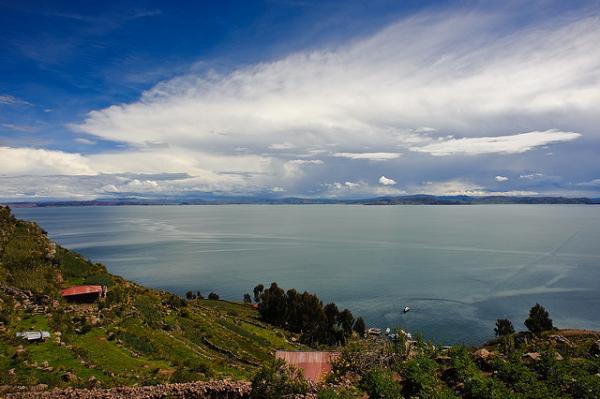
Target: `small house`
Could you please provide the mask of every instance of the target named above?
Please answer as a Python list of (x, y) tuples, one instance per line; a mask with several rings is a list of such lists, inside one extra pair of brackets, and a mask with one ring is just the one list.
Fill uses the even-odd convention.
[(104, 298), (107, 290), (105, 286), (97, 285), (81, 285), (77, 286), (70, 287), (61, 291), (61, 296), (67, 300), (75, 302), (84, 302), (89, 303)]

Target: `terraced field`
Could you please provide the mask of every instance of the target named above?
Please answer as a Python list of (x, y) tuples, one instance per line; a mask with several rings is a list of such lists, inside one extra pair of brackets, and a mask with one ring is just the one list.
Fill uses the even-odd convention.
[[(16, 220), (7, 208), (0, 209), (0, 383), (9, 385), (92, 386), (148, 385), (169, 382), (181, 382), (213, 378), (248, 379), (259, 365), (271, 358), (275, 349), (301, 349), (289, 333), (261, 322), (255, 309), (244, 304), (213, 300), (197, 299), (186, 301), (169, 293), (148, 289), (110, 274), (103, 265), (94, 263), (51, 242), (40, 228), (32, 223)], [(101, 284), (109, 286), (106, 300), (91, 304), (66, 303), (59, 295), (60, 289), (77, 284)], [(50, 331), (52, 336), (44, 342), (28, 343), (15, 337), (16, 331), (41, 330)]]

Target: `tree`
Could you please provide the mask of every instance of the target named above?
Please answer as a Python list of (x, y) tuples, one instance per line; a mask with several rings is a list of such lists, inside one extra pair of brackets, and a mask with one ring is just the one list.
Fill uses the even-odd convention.
[(354, 318), (350, 310), (346, 309), (343, 310), (343, 311), (339, 313), (338, 318), (339, 323), (344, 333), (344, 336), (347, 337), (351, 335), (354, 322)]
[(547, 331), (553, 329), (553, 323), (544, 307), (537, 303), (531, 308), (529, 313), (529, 317), (524, 323), (528, 330), (537, 335), (540, 335), (543, 331)]
[(219, 295), (215, 294), (217, 293), (212, 292), (210, 294), (209, 292), (208, 299), (211, 300), (219, 300)]
[(258, 284), (258, 285), (254, 287), (253, 291), (254, 295), (254, 299), (256, 303), (260, 302), (260, 298), (262, 293), (264, 289), (264, 285), (262, 284)]
[(366, 332), (366, 326), (364, 321), (362, 317), (358, 317), (354, 322), (353, 331), (359, 335), (360, 337), (364, 337)]
[(500, 337), (509, 335), (514, 333), (515, 331), (511, 321), (507, 319), (497, 319), (496, 324), (496, 326), (494, 330), (497, 337)]
[(243, 301), (245, 304), (249, 304), (252, 303), (252, 299), (250, 295), (251, 294), (246, 293), (246, 295), (245, 293), (243, 297)]
[(192, 291), (187, 291), (185, 295), (187, 300), (191, 300), (195, 299), (195, 297)]
[(196, 297), (198, 299), (204, 299), (204, 297), (199, 290), (198, 292), (197, 290)]

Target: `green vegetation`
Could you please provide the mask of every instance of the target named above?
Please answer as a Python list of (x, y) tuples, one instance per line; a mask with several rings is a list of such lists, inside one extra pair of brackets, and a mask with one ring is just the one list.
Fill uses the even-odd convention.
[[(344, 345), (355, 329), (361, 330), (360, 325), (355, 328), (355, 321), (351, 312), (347, 308), (340, 312), (334, 303), (324, 305), (316, 295), (305, 292), (301, 294), (294, 289), (285, 291), (274, 282), (268, 289), (264, 289), (262, 283), (254, 288), (255, 299), (259, 300), (259, 312), (264, 321), (296, 333), (301, 333), (301, 341), (311, 345), (324, 345), (329, 346)], [(364, 331), (364, 322), (361, 318), (363, 326)]]
[[(190, 381), (202, 379), (231, 377), (248, 380), (262, 364), (271, 359), (274, 349), (303, 349), (301, 345), (292, 342), (293, 334), (264, 323), (256, 309), (242, 304), (220, 301), (215, 293), (212, 300), (204, 300), (198, 292), (187, 301), (171, 293), (147, 289), (108, 273), (104, 266), (87, 260), (75, 253), (52, 243), (44, 231), (33, 223), (17, 221), (6, 207), (0, 207), (0, 385), (25, 385), (46, 384), (52, 387), (73, 386), (110, 386)], [(59, 296), (60, 289), (79, 284), (98, 284), (108, 286), (107, 298), (92, 304), (68, 303)], [(51, 332), (51, 337), (43, 342), (28, 343), (15, 337), (17, 331), (43, 330)]]
[(300, 370), (288, 365), (283, 360), (277, 359), (266, 364), (257, 372), (252, 381), (252, 391), (251, 396), (254, 398), (275, 399), (289, 397), (308, 393), (309, 387)]

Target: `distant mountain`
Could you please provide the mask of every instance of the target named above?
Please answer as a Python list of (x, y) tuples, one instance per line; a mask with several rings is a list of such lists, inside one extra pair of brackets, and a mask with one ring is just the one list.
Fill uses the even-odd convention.
[(408, 195), (406, 196), (388, 196), (360, 199), (303, 198), (299, 197), (272, 198), (268, 197), (238, 197), (234, 196), (226, 197), (190, 198), (112, 198), (83, 201), (44, 201), (12, 202), (6, 203), (13, 207), (50, 207), (73, 206), (112, 206), (135, 205), (212, 205), (245, 204), (299, 205), (326, 204), (373, 205), (471, 205), (494, 204), (575, 204), (596, 205), (600, 204), (600, 198), (570, 197), (537, 197), (527, 196), (523, 197), (505, 196), (443, 196), (421, 195)]

